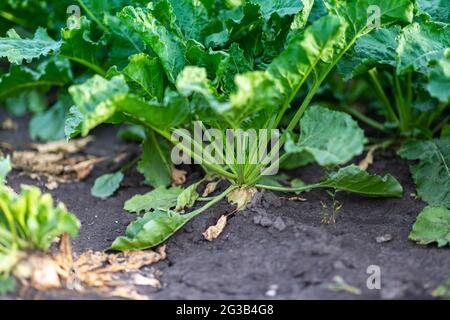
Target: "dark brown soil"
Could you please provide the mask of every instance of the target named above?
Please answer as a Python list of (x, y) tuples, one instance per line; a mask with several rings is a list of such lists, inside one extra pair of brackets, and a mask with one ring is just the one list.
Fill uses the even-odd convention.
[[(423, 202), (413, 199), (414, 186), (410, 178), (407, 163), (398, 158), (393, 151), (377, 152), (371, 172), (381, 174), (391, 173), (403, 184), (405, 191), (403, 199), (370, 199), (338, 192), (337, 198), (344, 206), (338, 214), (336, 224), (330, 225), (323, 224), (324, 211), (321, 202), (331, 205), (331, 197), (323, 190), (305, 194), (307, 202), (294, 202), (284, 199), (282, 195), (266, 192), (261, 194), (253, 207), (230, 220), (224, 232), (216, 241), (208, 242), (203, 239), (202, 233), (208, 226), (213, 225), (222, 214), (232, 211), (231, 207), (224, 202), (195, 219), (167, 242), (168, 260), (155, 265), (162, 273), (163, 290), (147, 289), (150, 299), (326, 299), (401, 299), (432, 298), (431, 292), (450, 275), (450, 257), (448, 249), (419, 246), (408, 240), (408, 235), (417, 215), (424, 206)], [(136, 194), (147, 192), (150, 188), (140, 185), (142, 178), (134, 171), (127, 176), (124, 187), (112, 198), (103, 201), (90, 196), (90, 189), (96, 176), (109, 171), (106, 163), (97, 166), (93, 173), (85, 182), (63, 185), (51, 192), (55, 198), (63, 202), (82, 221), (82, 228), (78, 238), (74, 240), (75, 250), (79, 252), (90, 248), (98, 250), (106, 249), (116, 237), (123, 234), (126, 227), (135, 217), (122, 210), (124, 201)], [(136, 148), (120, 141), (111, 127), (103, 127), (95, 132), (96, 141), (85, 150), (88, 154), (112, 157), (123, 150), (132, 150)], [(27, 142), (25, 122), (20, 121), (21, 130), (17, 132), (0, 131), (0, 140), (8, 142), (18, 147)], [(370, 290), (366, 288), (367, 269), (371, 264), (381, 267), (381, 290)], [(329, 287), (335, 276), (340, 276), (349, 284), (362, 290), (361, 295), (332, 291)], [(310, 181), (318, 179), (322, 173), (319, 167), (308, 167), (289, 174)], [(8, 179), (11, 186), (17, 190), (22, 183), (38, 185), (45, 190), (44, 184), (13, 172)], [(94, 296), (81, 297), (71, 292), (50, 292), (33, 296), (33, 298), (101, 298)], [(394, 238), (386, 243), (377, 243), (376, 238), (389, 234)]]

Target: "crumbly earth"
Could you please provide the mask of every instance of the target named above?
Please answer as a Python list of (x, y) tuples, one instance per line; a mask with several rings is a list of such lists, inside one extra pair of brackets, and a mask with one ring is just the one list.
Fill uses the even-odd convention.
[[(432, 298), (431, 292), (450, 275), (450, 255), (448, 249), (420, 246), (408, 240), (408, 235), (417, 215), (425, 204), (411, 196), (415, 188), (410, 178), (407, 163), (396, 156), (394, 151), (379, 151), (375, 157), (375, 163), (369, 168), (370, 172), (380, 174), (392, 173), (406, 188), (403, 199), (371, 199), (339, 192), (335, 198), (343, 205), (337, 216), (335, 225), (322, 223), (325, 213), (324, 204), (330, 207), (332, 200), (325, 190), (320, 190), (304, 194), (306, 202), (289, 201), (285, 195), (266, 192), (259, 194), (251, 208), (233, 217), (228, 223), (222, 235), (213, 242), (204, 241), (202, 234), (209, 226), (215, 224), (220, 216), (233, 210), (227, 203), (223, 202), (192, 221), (167, 242), (168, 259), (153, 266), (161, 270), (162, 290), (145, 288), (140, 289), (151, 299), (399, 299)], [(123, 211), (123, 203), (133, 195), (148, 192), (150, 188), (141, 184), (142, 179), (136, 171), (127, 175), (124, 186), (110, 199), (100, 200), (90, 196), (90, 189), (96, 177), (111, 170), (111, 163), (105, 162), (97, 166), (88, 179), (82, 182), (62, 185), (49, 193), (62, 202), (82, 221), (81, 233), (74, 241), (74, 248), (78, 253), (88, 249), (102, 250), (107, 248), (116, 237), (123, 234), (126, 227), (135, 217)], [(86, 154), (113, 157), (122, 151), (135, 152), (137, 147), (120, 141), (112, 127), (102, 127), (94, 132), (96, 140), (85, 150)], [(37, 293), (23, 292), (19, 294), (28, 298), (79, 299), (98, 299), (102, 297), (91, 294), (82, 296), (66, 291)], [(21, 131), (0, 131), (0, 141), (7, 141), (19, 149), (28, 142), (26, 135), (26, 122), (18, 120)], [(367, 269), (371, 264), (381, 268), (381, 290), (369, 290), (366, 285)], [(7, 181), (16, 191), (22, 183), (37, 185), (45, 190), (44, 184), (14, 171)], [(311, 166), (288, 174), (309, 181), (316, 181), (322, 174), (320, 167)], [(341, 276), (346, 283), (361, 290), (360, 295), (330, 289), (335, 276)], [(191, 182), (201, 174), (193, 172), (188, 178)], [(376, 239), (383, 236), (391, 241), (378, 243)], [(17, 298), (18, 293), (6, 298)], [(0, 121), (6, 115), (0, 112)]]

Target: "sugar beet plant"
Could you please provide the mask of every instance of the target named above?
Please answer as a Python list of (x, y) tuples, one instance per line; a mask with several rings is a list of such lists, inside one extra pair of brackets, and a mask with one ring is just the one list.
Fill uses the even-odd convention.
[[(391, 176), (371, 175), (353, 165), (334, 170), (363, 152), (365, 140), (363, 132), (349, 115), (311, 104), (325, 79), (357, 41), (373, 31), (370, 8), (376, 8), (375, 20), (380, 28), (401, 28), (413, 22), (414, 4), (410, 0), (382, 1), (306, 1), (288, 0), (275, 2), (258, 0), (244, 1), (179, 0), (141, 1), (96, 1), (78, 0), (83, 16), (70, 28), (62, 28), (60, 38), (53, 40), (42, 27), (31, 37), (25, 38), (13, 30), (0, 40), (0, 56), (7, 58), (11, 64), (10, 72), (2, 76), (0, 90), (11, 96), (20, 90), (20, 85), (45, 89), (58, 86), (61, 98), (68, 87), (67, 104), (74, 104), (66, 114), (65, 134), (70, 138), (88, 134), (94, 128), (103, 123), (136, 125), (126, 134), (143, 138), (142, 154), (137, 166), (148, 184), (156, 188), (151, 193), (134, 197), (124, 205), (129, 212), (146, 213), (129, 226), (124, 237), (119, 237), (112, 245), (113, 249), (122, 250), (153, 247), (164, 241), (191, 219), (226, 197), (241, 210), (250, 202), (257, 189), (269, 189), (284, 192), (303, 192), (318, 188), (329, 188), (378, 197), (398, 197), (402, 195), (402, 186)], [(286, 186), (264, 174), (286, 161), (303, 162), (305, 157), (329, 169), (328, 174), (315, 184)], [(183, 152), (200, 164), (207, 174), (205, 178), (187, 188), (169, 188), (173, 166), (170, 149), (173, 143)], [(212, 127), (225, 137), (227, 130), (279, 130), (280, 136), (276, 144), (270, 144), (262, 139), (246, 140), (233, 146), (231, 161), (217, 161), (225, 156), (208, 130)], [(228, 180), (230, 187), (217, 196), (201, 198), (197, 192), (199, 184), (218, 176)], [(101, 177), (94, 188), (94, 193), (106, 197), (121, 183), (123, 172)], [(199, 141), (191, 136), (194, 121), (199, 123), (205, 134)], [(196, 201), (205, 201), (204, 205), (188, 213), (183, 212), (194, 205)], [(261, 148), (268, 151), (257, 161), (253, 161)], [(206, 146), (215, 151), (205, 155)]]
[[(394, 25), (380, 28), (358, 39), (355, 45), (339, 63), (338, 70), (347, 79), (354, 78), (358, 81), (367, 81), (372, 87), (378, 99), (377, 110), (385, 121), (381, 122), (369, 118), (368, 124), (385, 133), (386, 139), (393, 143), (403, 143), (398, 154), (407, 159), (420, 161), (411, 167), (411, 172), (416, 183), (418, 196), (431, 205), (450, 208), (450, 108), (450, 13), (448, 5), (440, 1), (429, 1), (417, 0), (416, 5), (416, 12), (413, 22), (405, 26)], [(368, 118), (349, 106), (342, 108), (363, 120)]]

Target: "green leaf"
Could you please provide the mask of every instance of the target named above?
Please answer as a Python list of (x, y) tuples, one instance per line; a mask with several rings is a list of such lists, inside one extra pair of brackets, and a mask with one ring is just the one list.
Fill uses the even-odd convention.
[(402, 29), (398, 26), (393, 26), (389, 28), (379, 28), (357, 40), (354, 46), (344, 58), (339, 62), (338, 67), (340, 73), (347, 80), (365, 73), (371, 69), (377, 67), (390, 67), (395, 68), (397, 55), (396, 51), (397, 47), (397, 39)]
[(302, 38), (291, 42), (287, 47), (271, 64), (268, 69), (269, 76), (276, 81), (278, 89), (284, 96), (285, 101), (290, 102), (306, 81), (318, 64), (330, 64), (337, 54), (336, 47), (343, 35), (345, 29), (338, 18), (334, 16), (327, 16), (320, 19), (305, 30)]
[(445, 50), (450, 47), (450, 25), (445, 25), (429, 22), (420, 24), (418, 23), (414, 23), (404, 28), (399, 38), (399, 44), (397, 50), (398, 57), (397, 72), (399, 74), (412, 70), (425, 74), (428, 74), (430, 70), (430, 62), (436, 60), (440, 60), (444, 55)]
[(46, 111), (40, 113), (35, 115), (29, 123), (29, 131), (31, 139), (35, 140), (50, 141), (54, 141), (63, 140), (65, 137), (65, 129), (66, 117), (69, 112), (69, 109), (72, 103), (70, 97), (66, 96), (62, 96), (51, 108)]
[(202, 1), (192, 0), (170, 0), (170, 3), (176, 16), (176, 20), (185, 37), (189, 39), (194, 39), (200, 41), (202, 37), (202, 32), (205, 27), (209, 22), (209, 17), (207, 9)]
[(104, 23), (109, 32), (105, 36), (108, 45), (108, 51), (109, 55), (108, 61), (109, 65), (113, 65), (121, 69), (127, 65), (129, 61), (129, 57), (136, 54), (139, 54), (146, 51), (146, 47), (145, 45), (137, 33), (129, 29), (125, 23), (122, 20), (115, 16), (105, 14)]
[(426, 87), (431, 96), (436, 98), (440, 100), (441, 102), (446, 103), (450, 102), (450, 49), (447, 49), (446, 53), (444, 58), (438, 61), (435, 65), (431, 67), (430, 78), (428, 83)]
[(360, 194), (371, 197), (402, 197), (403, 193), (403, 189), (399, 182), (395, 178), (390, 175), (387, 175), (383, 177), (376, 175), (371, 175), (365, 171), (354, 165), (352, 165), (347, 167), (343, 168), (336, 172), (331, 173), (328, 177), (319, 184), (321, 187), (332, 188), (339, 190)]
[(434, 207), (428, 206), (419, 214), (410, 234), (409, 239), (423, 245), (427, 245), (433, 243), (437, 243), (439, 248), (450, 244), (450, 210), (444, 207)]
[(112, 250), (124, 251), (131, 250), (141, 250), (151, 248), (161, 244), (186, 224), (186, 223), (195, 216), (191, 214), (182, 215), (173, 211), (167, 211), (156, 210), (156, 211), (147, 213), (141, 218), (130, 224), (127, 229), (125, 236), (116, 238), (111, 247)]
[(427, 15), (432, 21), (439, 22), (448, 23), (450, 20), (450, 7), (447, 0), (416, 0), (416, 6), (419, 12), (419, 13)]
[(14, 291), (16, 283), (14, 278), (13, 277), (9, 277), (1, 276), (0, 274), (0, 296), (11, 292)]
[(65, 60), (52, 59), (52, 60), (45, 61), (39, 65), (37, 70), (35, 71), (23, 66), (12, 65), (9, 72), (0, 76), (0, 101), (4, 100), (35, 89), (47, 90), (53, 86), (61, 87), (71, 80), (72, 76), (70, 69), (70, 64)]
[(394, 1), (378, 0), (324, 0), (326, 6), (331, 14), (335, 14), (348, 23), (348, 27), (346, 30), (346, 43), (351, 43), (358, 38), (368, 33), (373, 30), (368, 25), (368, 19), (370, 16), (368, 10), (370, 6), (377, 6), (380, 10), (380, 27), (382, 27), (401, 22), (404, 23), (411, 23), (413, 19), (414, 5), (412, 1), (408, 0), (398, 0)]
[(95, 42), (91, 39), (91, 22), (85, 18), (87, 17), (81, 17), (80, 22), (80, 28), (74, 28), (72, 29), (66, 28), (61, 31), (62, 37), (62, 43), (59, 52), (59, 56), (71, 60), (88, 68), (98, 74), (102, 75), (105, 73), (98, 60), (97, 56), (102, 48), (102, 44)]
[(64, 132), (66, 139), (71, 139), (75, 137), (80, 134), (82, 129), (83, 115), (76, 106), (72, 106), (69, 110), (69, 112), (66, 118), (64, 130)]
[(170, 147), (167, 142), (159, 137), (157, 137), (153, 131), (149, 131), (145, 140), (142, 146), (142, 154), (141, 159), (138, 164), (138, 171), (143, 174), (146, 180), (146, 183), (156, 188), (162, 186), (168, 186), (171, 182), (172, 165), (170, 155)]
[(432, 295), (435, 297), (445, 299), (450, 299), (450, 280), (447, 280), (441, 285), (433, 291)]
[(83, 119), (81, 125), (81, 135), (87, 135), (91, 129), (106, 121), (113, 116), (117, 108), (116, 101), (123, 98), (128, 93), (129, 89), (123, 76), (118, 76), (113, 78), (109, 81), (97, 75), (80, 85), (76, 85), (69, 88), (69, 91), (72, 96), (74, 102), (77, 107), (79, 112), (76, 116), (82, 115)]
[(275, 14), (281, 17), (288, 15), (292, 16), (297, 14), (303, 7), (302, 1), (294, 0), (269, 1), (264, 0), (252, 0), (253, 3), (260, 5), (263, 16), (267, 21)]
[(421, 198), (429, 204), (434, 206), (442, 205), (450, 208), (450, 137), (443, 137), (439, 139), (424, 141), (411, 141), (403, 144), (399, 152), (400, 156), (409, 160), (419, 160), (418, 163), (410, 166), (410, 170), (416, 185), (418, 194)]
[(46, 30), (42, 28), (38, 28), (32, 39), (23, 39), (18, 35), (14, 29), (9, 30), (7, 38), (0, 38), (0, 58), (3, 57), (8, 59), (11, 64), (22, 64), (24, 60), (29, 63), (34, 59), (38, 59), (42, 57), (58, 51), (61, 45), (61, 43), (50, 38)]
[(24, 116), (28, 111), (33, 113), (38, 112), (43, 112), (47, 107), (48, 103), (46, 98), (44, 94), (40, 92), (36, 89), (37, 90), (25, 91), (16, 96), (6, 99), (5, 106), (8, 112), (15, 116)]
[(155, 98), (162, 101), (165, 87), (165, 74), (159, 59), (150, 57), (145, 54), (139, 54), (130, 57), (130, 61), (127, 67), (122, 72), (129, 86), (132, 93), (149, 100)]
[(235, 79), (236, 75), (245, 73), (252, 70), (250, 63), (246, 57), (245, 58), (244, 52), (237, 43), (233, 43), (230, 47), (228, 51), (229, 56), (226, 62), (223, 62), (224, 66), (223, 77), (223, 88), (224, 92), (228, 94), (234, 91), (236, 87), (235, 84)]
[(137, 125), (133, 125), (129, 127), (124, 129), (120, 129), (118, 133), (118, 136), (123, 139), (127, 141), (134, 142), (143, 142), (146, 136), (146, 132), (144, 128), (141, 126)]
[(130, 28), (139, 34), (143, 42), (151, 48), (159, 58), (170, 81), (174, 84), (177, 76), (185, 66), (185, 62), (186, 48), (183, 39), (175, 32), (168, 30), (154, 15), (149, 9), (136, 8), (129, 6), (123, 9), (120, 13), (119, 16), (128, 26)]
[(316, 161), (322, 166), (326, 166), (343, 164), (347, 162), (357, 155), (360, 155), (363, 151), (365, 139), (363, 130), (359, 128), (358, 124), (349, 115), (342, 112), (334, 111), (323, 107), (317, 106), (309, 109), (305, 114), (300, 123), (301, 133), (299, 141), (295, 143), (291, 138), (285, 145), (286, 152), (291, 153), (301, 153), (306, 152), (312, 155)]
[(266, 72), (258, 71), (254, 71), (239, 75), (236, 76), (235, 80), (237, 91), (230, 96), (231, 108), (226, 112), (235, 124), (240, 125), (245, 120), (263, 110), (272, 115), (283, 102), (274, 82), (271, 80)]
[(123, 181), (124, 177), (123, 173), (121, 171), (111, 174), (106, 174), (101, 176), (97, 178), (94, 185), (91, 190), (91, 194), (95, 197), (105, 199), (113, 195), (120, 187), (121, 182)]
[(308, 22), (309, 17), (314, 6), (315, 2), (314, 0), (302, 0), (303, 5), (303, 9), (295, 15), (294, 19), (290, 27), (290, 33), (288, 37), (290, 39), (300, 32), (300, 31), (304, 29)]
[(199, 182), (193, 184), (184, 190), (182, 192), (178, 197), (177, 200), (177, 204), (175, 210), (175, 211), (179, 212), (183, 212), (185, 208), (191, 208), (199, 197), (197, 190), (199, 183)]
[(12, 169), (12, 166), (9, 157), (5, 158), (4, 157), (0, 157), (0, 184), (3, 184), (7, 175)]
[(136, 213), (147, 212), (152, 210), (159, 209), (167, 210), (175, 207), (179, 196), (183, 191), (183, 189), (178, 187), (167, 188), (163, 186), (161, 186), (143, 195), (137, 195), (125, 202), (124, 209), (129, 212)]

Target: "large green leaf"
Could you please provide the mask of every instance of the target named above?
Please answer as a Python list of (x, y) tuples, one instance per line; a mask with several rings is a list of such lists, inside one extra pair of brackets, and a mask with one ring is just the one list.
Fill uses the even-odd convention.
[(380, 28), (358, 39), (354, 46), (344, 58), (339, 62), (338, 66), (339, 72), (343, 75), (346, 80), (365, 73), (371, 69), (377, 67), (396, 67), (396, 59), (397, 39), (402, 29), (398, 26), (393, 26), (388, 28)]
[(183, 189), (178, 187), (173, 187), (168, 189), (163, 186), (161, 186), (143, 195), (137, 195), (125, 202), (124, 209), (130, 212), (135, 213), (147, 212), (153, 210), (158, 209), (162, 209), (166, 210), (174, 208), (176, 206), (178, 197), (183, 191)]
[(408, 239), (418, 242), (419, 244), (426, 245), (436, 242), (440, 248), (450, 244), (450, 210), (444, 207), (434, 207), (428, 206), (419, 214), (410, 234)]
[(393, 1), (379, 0), (323, 0), (330, 13), (335, 14), (348, 23), (348, 27), (346, 30), (346, 44), (352, 43), (352, 42), (365, 34), (369, 33), (373, 29), (368, 24), (371, 13), (369, 10), (370, 7), (379, 9), (380, 17), (380, 25), (377, 27), (382, 27), (401, 22), (404, 23), (411, 23), (413, 19), (414, 6), (412, 1), (408, 0), (397, 0)]
[(287, 153), (296, 153), (301, 154), (306, 152), (313, 156), (317, 163), (323, 166), (337, 165), (346, 163), (354, 157), (362, 153), (365, 139), (363, 130), (359, 128), (358, 124), (349, 115), (342, 112), (334, 111), (323, 107), (317, 106), (309, 109), (305, 114), (300, 123), (301, 133), (299, 140), (296, 142), (291, 139), (287, 142), (285, 148)]
[(429, 17), (433, 21), (447, 23), (449, 23), (450, 19), (450, 8), (448, 0), (416, 0), (416, 6), (419, 12), (419, 13), (423, 13)]
[(61, 96), (59, 100), (49, 109), (45, 111), (39, 113), (35, 115), (29, 123), (29, 131), (31, 139), (36, 140), (50, 141), (54, 141), (63, 140), (65, 137), (65, 125), (66, 117), (72, 104), (72, 100), (67, 96)]
[(34, 59), (38, 59), (41, 57), (46, 56), (59, 50), (61, 43), (50, 38), (46, 30), (42, 28), (39, 28), (32, 39), (22, 39), (13, 29), (8, 32), (8, 38), (0, 38), (0, 58), (3, 57), (8, 59), (10, 63), (17, 64), (22, 64), (24, 60), (29, 63)]
[(130, 224), (127, 228), (125, 236), (116, 238), (111, 247), (111, 249), (120, 251), (145, 249), (154, 247), (162, 243), (187, 223), (191, 219), (195, 216), (191, 214), (180, 215), (178, 212), (158, 210), (146, 213), (143, 217)]
[(174, 83), (178, 74), (179, 74), (185, 65), (186, 46), (183, 39), (175, 32), (167, 29), (154, 15), (151, 10), (131, 7), (130, 6), (125, 8), (120, 12), (119, 16), (128, 26), (130, 28), (139, 34), (143, 42), (151, 48), (159, 58), (170, 81)]
[(410, 160), (419, 160), (417, 164), (411, 165), (410, 169), (417, 188), (418, 195), (430, 205), (442, 205), (450, 208), (450, 137), (443, 137), (439, 139), (424, 141), (412, 141), (404, 143), (398, 153), (404, 158)]
[(176, 20), (185, 37), (189, 39), (194, 39), (200, 41), (202, 37), (202, 32), (206, 25), (210, 22), (209, 17), (208, 11), (204, 4), (200, 1), (196, 0), (170, 0), (173, 9), (176, 16)]
[(403, 193), (403, 189), (399, 182), (395, 178), (389, 175), (382, 177), (375, 175), (371, 175), (357, 166), (351, 165), (331, 174), (319, 184), (321, 187), (330, 188), (360, 194), (371, 197), (401, 197)]
[(397, 51), (398, 57), (397, 72), (400, 74), (409, 70), (413, 70), (424, 74), (428, 74), (430, 70), (430, 62), (436, 60), (440, 60), (444, 55), (445, 50), (450, 47), (450, 25), (446, 25), (430, 22), (424, 23), (414, 23), (404, 28), (399, 38), (399, 43)]
[(78, 110), (83, 116), (81, 127), (81, 132), (83, 135), (87, 135), (91, 129), (106, 121), (113, 116), (117, 109), (116, 102), (125, 97), (129, 90), (129, 89), (123, 76), (118, 76), (113, 78), (109, 81), (97, 75), (80, 85), (72, 86), (69, 91)]
[(156, 188), (162, 186), (168, 186), (171, 182), (171, 174), (173, 165), (172, 164), (170, 156), (170, 146), (166, 141), (155, 135), (154, 131), (149, 131), (145, 140), (142, 146), (142, 157), (138, 164), (138, 171), (143, 174), (148, 184)]

